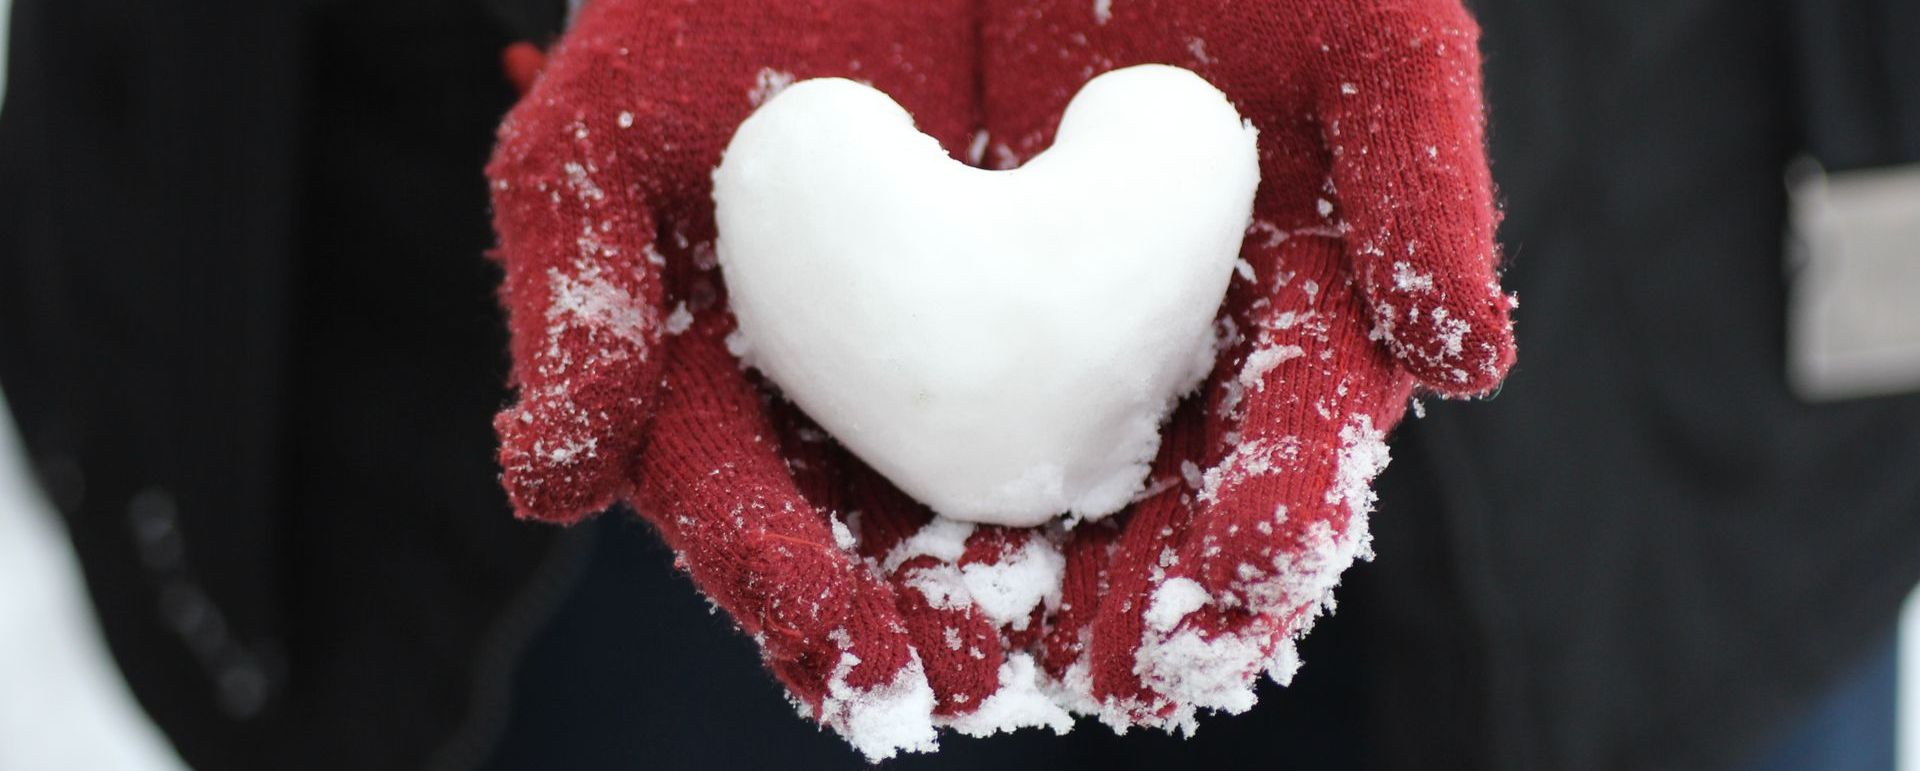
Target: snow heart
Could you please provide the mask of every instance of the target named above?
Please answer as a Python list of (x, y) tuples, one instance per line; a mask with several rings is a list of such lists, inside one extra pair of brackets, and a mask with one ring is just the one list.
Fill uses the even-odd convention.
[(942, 516), (976, 522), (1031, 527), (1063, 513), (1091, 519), (1121, 510), (1142, 487), (1167, 413), (1213, 366), (1212, 323), (1235, 266), (1258, 180), (1255, 134), (1221, 92), (1190, 71), (1160, 64), (1111, 71), (1088, 82), (1065, 109), (1052, 147), (1015, 171), (982, 171), (954, 160), (886, 94), (845, 79), (814, 79), (789, 86), (742, 123), (714, 174), (719, 259), (739, 326), (735, 350), (850, 450)]

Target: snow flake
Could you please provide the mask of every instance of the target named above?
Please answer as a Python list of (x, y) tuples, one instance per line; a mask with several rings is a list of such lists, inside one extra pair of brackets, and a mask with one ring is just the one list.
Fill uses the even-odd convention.
[(1264, 390), (1265, 384), (1263, 377), (1275, 367), (1286, 361), (1305, 356), (1304, 349), (1296, 345), (1277, 345), (1259, 349), (1248, 355), (1246, 362), (1237, 379), (1241, 385), (1253, 387), (1257, 390)]
[(588, 175), (589, 169), (578, 162), (568, 162), (563, 165), (563, 170), (566, 175), (569, 187), (577, 194), (582, 202), (600, 202), (605, 200), (606, 195)]
[(724, 343), (730, 354), (745, 362), (751, 354), (751, 343), (740, 330), (736, 329), (726, 336)]
[(1206, 51), (1205, 42), (1202, 38), (1188, 38), (1187, 45), (1188, 50), (1197, 62), (1203, 64), (1207, 64), (1212, 62), (1212, 60)]
[(762, 68), (756, 73), (754, 86), (748, 93), (748, 100), (752, 106), (758, 107), (795, 82), (795, 76), (790, 72), (768, 68)]
[(969, 144), (967, 155), (967, 163), (971, 166), (978, 167), (982, 164), (990, 139), (989, 131), (982, 129), (975, 132)]
[(1265, 235), (1263, 246), (1270, 249), (1277, 247), (1287, 239), (1288, 233), (1269, 221), (1256, 219), (1249, 225), (1248, 234), (1260, 233)]
[(967, 540), (977, 527), (974, 523), (940, 517), (935, 517), (911, 536), (891, 549), (882, 562), (882, 569), (891, 573), (907, 561), (919, 556), (931, 556), (943, 562), (956, 562), (964, 555)]
[(1471, 324), (1461, 319), (1450, 318), (1445, 308), (1436, 307), (1429, 313), (1434, 325), (1436, 338), (1442, 346), (1443, 355), (1449, 357), (1458, 357), (1464, 352), (1464, 338), (1471, 329)]
[(1256, 282), (1256, 275), (1253, 266), (1246, 259), (1237, 259), (1235, 263), (1235, 273), (1242, 279), (1249, 282)]
[(556, 268), (549, 270), (550, 300), (545, 314), (550, 323), (549, 336), (556, 338), (571, 323), (592, 330), (603, 331), (622, 341), (638, 346), (644, 345), (646, 333), (650, 327), (649, 319), (640, 302), (625, 290), (602, 277), (597, 269), (570, 275)]
[(1215, 503), (1228, 485), (1242, 483), (1249, 480), (1282, 472), (1286, 469), (1285, 463), (1298, 459), (1300, 446), (1297, 437), (1288, 436), (1277, 440), (1258, 438), (1241, 442), (1228, 455), (1202, 475), (1196, 499), (1204, 503)]
[(678, 335), (690, 328), (694, 320), (692, 313), (688, 309), (686, 302), (682, 300), (665, 320), (664, 329), (667, 334)]
[(1434, 286), (1433, 275), (1421, 273), (1413, 269), (1410, 263), (1403, 261), (1393, 263), (1393, 274), (1394, 288), (1399, 291), (1406, 292), (1418, 291), (1425, 292), (1433, 291)]
[(857, 537), (844, 521), (840, 517), (830, 517), (831, 531), (837, 546), (844, 551), (852, 552), (858, 547), (859, 541)]

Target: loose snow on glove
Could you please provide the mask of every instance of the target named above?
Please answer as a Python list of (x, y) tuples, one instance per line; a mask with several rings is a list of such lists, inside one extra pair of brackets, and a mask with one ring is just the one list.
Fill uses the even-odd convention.
[[(937, 739), (931, 715), (935, 702), (935, 696), (917, 656), (887, 683), (876, 688), (860, 689), (848, 683), (848, 677), (861, 660), (850, 651), (851, 642), (845, 630), (835, 630), (834, 639), (842, 648), (841, 656), (828, 682), (828, 691), (819, 708), (819, 720), (841, 735), (871, 762), (888, 759), (900, 752), (931, 752), (937, 750)], [(803, 717), (813, 716), (805, 704), (797, 701)]]
[(1055, 703), (1043, 689), (1038, 667), (1029, 653), (1012, 653), (999, 670), (1000, 689), (983, 701), (975, 711), (943, 720), (942, 724), (968, 736), (982, 737), (1029, 727), (1045, 727), (1063, 735), (1071, 731), (1074, 721), (1073, 716), (1061, 706)]
[(903, 583), (920, 591), (933, 607), (951, 610), (975, 609), (996, 626), (1017, 631), (1028, 629), (1036, 608), (1056, 609), (1060, 602), (1066, 560), (1055, 545), (1042, 536), (1026, 539), (1017, 547), (992, 559), (960, 564), (968, 539), (977, 527), (972, 523), (937, 517), (891, 550), (880, 566), (890, 574), (915, 557), (930, 556), (938, 560), (936, 564), (907, 568)]
[(1221, 92), (1188, 70), (1145, 64), (1094, 77), (1065, 109), (1054, 146), (1014, 171), (985, 171), (955, 161), (885, 94), (849, 80), (819, 79), (788, 85), (741, 125), (714, 175), (719, 257), (740, 329), (733, 348), (854, 453), (944, 517), (1029, 527), (1064, 513), (1094, 519), (1124, 508), (1141, 487), (1159, 442), (1159, 426), (1177, 399), (1192, 390), (1213, 364), (1213, 319), (1236, 266), (1259, 178), (1255, 134)]
[[(1371, 559), (1368, 517), (1376, 498), (1369, 483), (1390, 461), (1383, 435), (1366, 415), (1353, 415), (1341, 430), (1334, 484), (1326, 493), (1326, 502), (1347, 510), (1343, 526), (1320, 520), (1307, 527), (1299, 545), (1276, 552), (1270, 565), (1241, 565), (1241, 580), (1233, 587), (1237, 602), (1262, 609), (1253, 622), (1234, 632), (1206, 633), (1190, 620), (1218, 600), (1192, 578), (1169, 578), (1155, 589), (1143, 619), (1146, 627), (1134, 670), (1165, 702), (1159, 710), (1128, 704), (1101, 705), (1100, 718), (1118, 730), (1135, 723), (1194, 733), (1200, 709), (1239, 714), (1256, 704), (1255, 686), (1262, 671), (1279, 684), (1288, 684), (1300, 664), (1295, 645), (1321, 613), (1331, 610), (1339, 578), (1356, 559)], [(1233, 473), (1266, 473), (1265, 461), (1258, 461), (1256, 470), (1248, 471), (1244, 464), (1222, 463), (1239, 469)], [(1217, 488), (1218, 478), (1206, 482)]]
[(953, 610), (976, 609), (993, 625), (1019, 631), (1031, 624), (1033, 611), (1044, 604), (1050, 608), (1059, 605), (1065, 557), (1044, 540), (1034, 539), (1000, 561), (972, 563), (960, 566), (942, 563), (910, 569), (904, 583), (921, 591), (933, 607)]

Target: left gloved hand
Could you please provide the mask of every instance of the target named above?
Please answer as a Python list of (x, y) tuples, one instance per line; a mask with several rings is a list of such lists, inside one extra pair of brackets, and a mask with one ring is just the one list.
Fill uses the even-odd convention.
[(1162, 490), (1113, 520), (1078, 527), (1069, 543), (1064, 602), (1048, 622), (1042, 664), (1089, 710), (1117, 727), (1148, 725), (1191, 730), (1198, 709), (1244, 711), (1263, 670), (1284, 683), (1297, 664), (1291, 643), (1329, 603), (1340, 573), (1366, 549), (1371, 479), (1387, 462), (1382, 436), (1399, 421), (1416, 387), (1450, 398), (1483, 394), (1497, 387), (1514, 358), (1509, 299), (1496, 280), (1495, 210), (1485, 154), (1477, 28), (1457, 0), (1102, 0), (986, 0), (982, 41), (985, 119), (994, 166), (1011, 168), (1048, 147), (1063, 106), (1089, 77), (1119, 67), (1158, 61), (1188, 67), (1218, 86), (1259, 131), (1261, 182), (1240, 276), (1230, 288), (1219, 322), (1223, 350), (1199, 397), (1183, 404), (1166, 430), (1154, 477)]
[(964, 148), (977, 122), (972, 0), (896, 4), (890, 0), (822, 0), (818, 2), (593, 0), (548, 59), (529, 45), (514, 46), (502, 57), (508, 76), (528, 92), (503, 123), (489, 172), (518, 398), (497, 417), (504, 485), (520, 517), (572, 523), (622, 499), (654, 526), (692, 580), (758, 644), (765, 662), (803, 710), (872, 758), (932, 749), (937, 725), (971, 733), (1067, 723), (1067, 714), (1036, 697), (1032, 658), (1004, 655), (1003, 638), (1036, 638), (1046, 593), (1008, 576), (1057, 575), (1060, 559), (1029, 534), (928, 522), (932, 515), (843, 451), (741, 369), (725, 342), (734, 325), (712, 257), (711, 173), (733, 132), (758, 102), (795, 78), (836, 75), (862, 78), (901, 97), (925, 130), (951, 148)]

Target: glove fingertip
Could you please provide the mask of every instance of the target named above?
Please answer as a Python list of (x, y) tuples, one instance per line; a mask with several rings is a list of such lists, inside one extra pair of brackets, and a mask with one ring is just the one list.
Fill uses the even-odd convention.
[(543, 475), (507, 469), (502, 474), (502, 484), (517, 519), (562, 525), (576, 524), (610, 507), (618, 496), (616, 490), (605, 484), (590, 484), (574, 476)]
[(1005, 653), (991, 626), (963, 610), (949, 610), (931, 606), (917, 590), (895, 588), (902, 601), (900, 611), (937, 697), (935, 715), (946, 717), (969, 713), (977, 709), (998, 687), (998, 671)]
[(1517, 359), (1511, 311), (1513, 300), (1491, 285), (1485, 297), (1469, 303), (1436, 302), (1422, 297), (1397, 297), (1395, 293), (1383, 293), (1374, 300), (1372, 337), (1383, 342), (1397, 361), (1428, 391), (1447, 398), (1477, 398), (1496, 392)]
[[(872, 764), (905, 752), (931, 752), (938, 749), (935, 719), (937, 699), (925, 665), (910, 641), (908, 631), (894, 610), (891, 591), (868, 575), (856, 580), (856, 596), (851, 597), (844, 623), (828, 632), (825, 639), (837, 650), (824, 672), (791, 672), (782, 678), (792, 685), (825, 674), (825, 680), (812, 698), (805, 700), (813, 705), (813, 717), (840, 735)], [(816, 646), (823, 640), (813, 639), (807, 641)]]
[(531, 90), (533, 84), (546, 65), (546, 54), (536, 45), (527, 41), (519, 41), (509, 45), (502, 50), (501, 61), (503, 75), (519, 96), (523, 96)]

